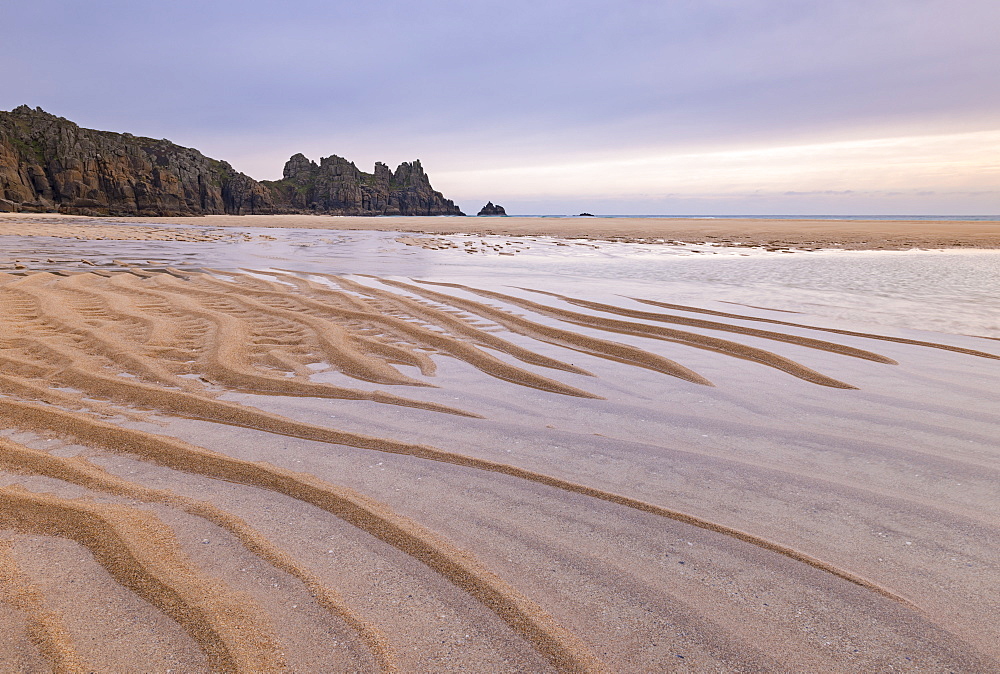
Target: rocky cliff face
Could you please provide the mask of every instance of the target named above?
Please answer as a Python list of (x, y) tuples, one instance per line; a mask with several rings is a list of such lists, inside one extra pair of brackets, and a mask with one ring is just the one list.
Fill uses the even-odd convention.
[(286, 162), (283, 180), (258, 182), (232, 168), (227, 162), (208, 158), (196, 150), (176, 145), (168, 141), (82, 128), (68, 120), (25, 105), (10, 112), (0, 111), (0, 211), (56, 211), (73, 214), (163, 216), (226, 214), (311, 213), (346, 215), (464, 215), (458, 207), (433, 189), (419, 161), (401, 164), (394, 172), (380, 162), (371, 174), (360, 171), (353, 163), (334, 155), (321, 160), (318, 165), (299, 153)]
[(10, 112), (0, 112), (0, 210), (53, 211), (90, 215), (183, 215), (269, 213), (274, 208), (269, 191), (225, 162), (206, 157), (196, 150), (179, 146), (168, 141), (87, 129), (37, 108), (22, 106)]
[(282, 181), (263, 181), (263, 185), (271, 190), (276, 209), (286, 212), (307, 212), (338, 215), (464, 215), (454, 203), (432, 188), (419, 160), (400, 164), (394, 172), (381, 162), (376, 163), (373, 174), (362, 172), (352, 162), (335, 155), (321, 159), (318, 165), (301, 154), (296, 154), (285, 164)]

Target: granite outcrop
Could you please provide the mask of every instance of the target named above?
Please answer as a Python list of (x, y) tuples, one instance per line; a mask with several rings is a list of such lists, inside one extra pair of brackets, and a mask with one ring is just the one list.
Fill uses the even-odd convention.
[(0, 112), (0, 197), (3, 210), (48, 212), (53, 211), (89, 215), (179, 216), (184, 215), (264, 213), (274, 209), (270, 193), (253, 179), (237, 171), (226, 162), (209, 158), (194, 149), (179, 146), (169, 141), (83, 128), (68, 120), (28, 106), (21, 106), (10, 112)]
[(464, 215), (459, 208), (432, 187), (419, 161), (401, 163), (395, 172), (378, 162), (373, 173), (362, 172), (351, 162), (332, 154), (316, 163), (297, 153), (286, 164), (281, 181), (258, 181), (234, 169), (229, 163), (207, 157), (197, 150), (183, 147), (169, 141), (85, 128), (37, 108), (21, 106), (9, 112), (0, 111), (0, 211), (58, 212), (87, 215), (186, 216), (191, 215), (301, 213), (348, 215)]
[(282, 179), (278, 181), (262, 181), (263, 185), (271, 191), (277, 212), (310, 213), (337, 215), (464, 215), (458, 206), (433, 189), (427, 176), (418, 160), (401, 163), (394, 172), (385, 163), (377, 162), (372, 173), (362, 172), (354, 163), (336, 155), (320, 159), (318, 164), (300, 153), (292, 156), (285, 165)]
[(492, 201), (488, 201), (486, 205), (483, 206), (477, 214), (477, 216), (505, 216), (507, 215), (504, 207), (498, 204), (493, 204)]

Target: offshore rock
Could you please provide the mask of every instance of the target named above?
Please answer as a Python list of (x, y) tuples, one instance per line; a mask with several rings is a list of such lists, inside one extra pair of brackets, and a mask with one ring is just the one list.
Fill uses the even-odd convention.
[(270, 193), (257, 182), (232, 168), (228, 163), (206, 157), (196, 150), (179, 146), (169, 141), (83, 128), (63, 118), (23, 105), (10, 112), (0, 111), (0, 204), (0, 210), (31, 211), (52, 211), (88, 215), (182, 216), (191, 215), (268, 213), (273, 211)]
[(401, 163), (393, 173), (384, 163), (376, 162), (373, 173), (360, 171), (354, 163), (335, 155), (324, 158), (317, 164), (300, 153), (291, 157), (285, 164), (282, 181), (262, 181), (262, 185), (270, 190), (276, 212), (342, 215), (464, 215), (458, 206), (433, 189), (419, 161)]
[(507, 215), (504, 208), (498, 204), (496, 206), (489, 200), (486, 205), (476, 214), (479, 216), (505, 216)]

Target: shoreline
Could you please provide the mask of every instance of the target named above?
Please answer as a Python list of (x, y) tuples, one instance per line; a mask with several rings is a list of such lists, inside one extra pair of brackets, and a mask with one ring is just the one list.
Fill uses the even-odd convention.
[(0, 214), (0, 234), (32, 236), (41, 222), (56, 227), (77, 227), (82, 235), (92, 231), (93, 227), (117, 228), (126, 225), (176, 225), (199, 226), (207, 229), (249, 227), (412, 232), (437, 235), (458, 234), (518, 236), (544, 236), (557, 238), (605, 240), (638, 243), (709, 243), (733, 247), (759, 247), (796, 250), (838, 249), (859, 250), (904, 250), (914, 248), (965, 248), (1000, 249), (1000, 221), (964, 220), (933, 221), (915, 220), (826, 220), (747, 218), (733, 219), (561, 217), (436, 217), (432, 216), (380, 217), (306, 215), (217, 215), (193, 217), (97, 217), (42, 213), (30, 214)]
[[(993, 327), (996, 252), (965, 247), (969, 266), (947, 262), (957, 254), (864, 251), (784, 255), (729, 249), (724, 264), (660, 264), (683, 255), (680, 248), (547, 239), (265, 229), (185, 223), (39, 216), (0, 220), (0, 242), (15, 271), (0, 274), (0, 312), (5, 324), (0, 382), (0, 570), (11, 596), (36, 599), (0, 617), (8, 642), (0, 656), (40, 671), (52, 663), (28, 632), (40, 623), (80, 670), (159, 669), (208, 672), (217, 642), (226, 642), (244, 671), (425, 671), (445, 661), (467, 670), (549, 671), (662, 670), (681, 658), (693, 671), (738, 669), (749, 663), (762, 671), (905, 669), (993, 671), (1000, 653), (982, 627), (995, 603), (996, 417), (991, 402), (1000, 360), (999, 343), (940, 329), (954, 320)], [(935, 262), (932, 266), (879, 265), (891, 255)], [(188, 607), (199, 607), (204, 618), (193, 628)], [(891, 320), (903, 312), (910, 323), (897, 330)], [(144, 592), (154, 581), (174, 594)]]

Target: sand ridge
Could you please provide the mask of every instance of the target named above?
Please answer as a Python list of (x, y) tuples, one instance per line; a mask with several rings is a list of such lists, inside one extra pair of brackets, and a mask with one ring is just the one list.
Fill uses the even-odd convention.
[(29, 638), (38, 648), (45, 659), (58, 674), (81, 674), (88, 670), (74, 647), (62, 621), (61, 616), (45, 607), (44, 598), (40, 590), (24, 578), (16, 562), (10, 554), (10, 542), (0, 540), (0, 602), (10, 605), (24, 613), (27, 618)]
[(0, 437), (0, 465), (5, 469), (26, 474), (43, 475), (98, 491), (127, 497), (147, 502), (157, 502), (176, 507), (198, 517), (204, 518), (233, 533), (250, 551), (297, 578), (306, 586), (321, 606), (346, 622), (369, 647), (382, 671), (395, 671), (392, 648), (377, 628), (356, 615), (335, 590), (325, 585), (315, 575), (241, 519), (207, 502), (185, 497), (166, 490), (152, 489), (116, 476), (96, 466), (82, 457), (60, 457), (16, 443)]
[[(834, 328), (813, 326), (804, 324), (703, 309), (639, 298), (629, 298), (638, 302), (654, 306), (689, 312), (707, 313), (713, 315), (745, 321), (765, 322), (772, 324), (864, 338), (945, 350), (990, 359), (1000, 359), (997, 355), (983, 351), (945, 344)], [(645, 312), (638, 312), (614, 307), (613, 313), (629, 312), (624, 314), (654, 320), (663, 320), (676, 323), (681, 317)], [(566, 300), (605, 311), (612, 310), (606, 305), (601, 305), (580, 300)], [(733, 330), (746, 334), (756, 334), (746, 328), (738, 327)], [(696, 325), (687, 318), (688, 324)], [(986, 339), (999, 339), (986, 337)]]
[[(67, 368), (62, 375), (71, 384), (98, 396), (120, 402), (143, 403), (160, 411), (213, 420), (217, 422), (264, 429), (289, 435), (419, 456), (501, 472), (637, 508), (715, 530), (805, 561), (805, 557), (796, 552), (740, 532), (731, 532), (713, 523), (705, 522), (689, 515), (652, 506), (551, 478), (492, 462), (478, 461), (434, 449), (353, 434), (342, 433), (291, 421), (259, 411), (242, 409), (230, 403), (208, 399), (178, 391), (156, 389), (147, 384), (131, 381), (120, 382), (83, 368)], [(547, 335), (552, 334), (552, 329), (520, 319), (499, 310), (486, 310), (482, 305), (462, 305), (514, 323), (518, 326), (530, 325), (534, 331)], [(246, 290), (248, 294), (260, 296), (280, 295), (273, 285), (264, 284), (265, 290), (258, 289)], [(561, 335), (569, 335), (578, 345), (604, 342), (562, 330)], [(809, 563), (866, 586), (867, 581), (856, 581), (850, 573), (826, 567), (820, 563)], [(323, 297), (332, 294), (330, 290), (299, 284), (299, 288), (309, 288)], [(612, 344), (609, 348), (613, 351), (626, 350), (639, 351), (626, 345)], [(243, 341), (226, 340), (234, 349), (247, 342), (244, 334)], [(172, 277), (165, 277), (164, 283), (174, 287), (181, 282)], [(346, 287), (359, 291), (361, 285), (342, 279)], [(387, 285), (412, 289), (416, 287), (387, 280)], [(78, 288), (80, 277), (72, 277), (64, 282)], [(233, 286), (217, 279), (206, 279), (207, 284)], [(181, 303), (181, 307), (190, 312), (198, 312), (197, 308)], [(259, 288), (264, 282), (255, 278), (249, 285)], [(359, 318), (358, 314), (347, 312), (347, 318)], [(443, 296), (433, 293), (432, 298), (442, 300)], [(57, 353), (61, 358), (70, 359), (66, 353)], [(529, 385), (549, 390), (532, 381)], [(504, 376), (506, 380), (514, 381), (518, 379)], [(886, 591), (879, 589), (882, 594), (892, 595)], [(40, 273), (33, 278), (48, 276)], [(504, 299), (509, 297), (493, 294)], [(214, 296), (208, 291), (199, 291)], [(452, 302), (458, 304), (457, 297)]]
[[(850, 385), (824, 375), (791, 360), (771, 352), (743, 344), (704, 335), (591, 316), (586, 314), (568, 311), (505, 294), (481, 289), (471, 289), (465, 286), (424, 281), (424, 284), (451, 287), (461, 290), (469, 290), (474, 293), (534, 311), (539, 314), (555, 317), (572, 324), (599, 328), (604, 330), (626, 334), (638, 334), (665, 339), (765, 364), (816, 384), (838, 388), (854, 388)], [(801, 345), (830, 350), (884, 363), (894, 362), (883, 356), (846, 347), (783, 334), (779, 339)], [(622, 345), (611, 346), (612, 351), (624, 352), (626, 348)], [(478, 310), (488, 312), (489, 308), (480, 304)]]
[[(548, 292), (522, 288), (524, 290), (557, 298), (567, 303), (604, 312), (637, 318), (746, 335), (777, 341), (782, 341), (886, 364), (897, 364), (893, 359), (868, 351), (826, 341), (771, 331), (762, 330), (713, 321), (708, 321), (678, 316), (643, 312)], [(677, 333), (662, 333), (658, 331), (650, 334), (674, 335)], [(636, 325), (632, 324), (628, 329), (641, 330)], [(585, 320), (577, 316), (575, 320)], [(684, 335), (688, 339), (692, 338), (688, 335)]]
[(284, 667), (266, 621), (261, 620), (261, 611), (248, 597), (231, 591), (194, 570), (177, 547), (171, 532), (153, 516), (130, 508), (100, 505), (28, 492), (20, 488), (0, 488), (0, 526), (72, 538), (91, 550), (105, 568), (122, 583), (178, 621), (204, 649), (214, 667), (220, 671), (281, 671)]
[(600, 357), (646, 368), (698, 384), (712, 386), (711, 382), (692, 370), (672, 360), (629, 345), (600, 338), (591, 337), (577, 332), (545, 325), (481, 303), (439, 293), (390, 279), (384, 279), (383, 284), (411, 292), (441, 304), (454, 306), (493, 321), (514, 332), (546, 342), (566, 347)]
[[(279, 492), (328, 511), (415, 557), (479, 599), (530, 640), (557, 666), (567, 671), (600, 671), (604, 669), (583, 643), (556, 623), (535, 604), (478, 564), (472, 556), (412, 522), (391, 512), (384, 506), (348, 489), (324, 483), (313, 477), (263, 464), (237, 460), (184, 442), (135, 430), (128, 430), (74, 413), (48, 411), (33, 405), (10, 403), (0, 400), (0, 415), (22, 427), (45, 427), (108, 450), (132, 453), (174, 469), (210, 476)], [(86, 508), (77, 502), (58, 501), (59, 514)], [(241, 666), (232, 668), (223, 660), (222, 671), (269, 671)], [(6, 496), (15, 507), (23, 502), (0, 489), (0, 504)], [(92, 513), (100, 521), (120, 517), (116, 514)], [(209, 640), (206, 648), (211, 658), (218, 649), (215, 641)], [(29, 513), (42, 517), (43, 503)], [(26, 496), (26, 509), (36, 503)], [(116, 539), (111, 542), (122, 546), (127, 539)], [(132, 536), (129, 540), (145, 540), (145, 536)], [(27, 526), (44, 526), (30, 520)], [(209, 639), (198, 632), (196, 638)], [(156, 554), (169, 555), (163, 549)]]
[[(314, 422), (221, 397), (225, 394), (258, 395), (362, 405), (475, 425), (485, 416), (469, 401), (442, 405), (435, 382), (438, 363), (451, 359), (488, 378), (542, 395), (601, 404), (605, 398), (580, 387), (598, 380), (591, 372), (554, 355), (560, 348), (644, 370), (672, 386), (694, 391), (711, 383), (692, 369), (644, 348), (594, 336), (593, 331), (675, 342), (718, 359), (740, 358), (786, 375), (848, 397), (854, 388), (775, 352), (698, 333), (572, 311), (476, 286), (277, 271), (225, 272), (135, 270), (62, 276), (46, 273), (0, 278), (0, 319), (11, 328), (0, 340), (0, 417), (7, 428), (59, 438), (99, 454), (122, 455), (173, 471), (278, 494), (330, 514), (404, 554), (475, 600), (558, 671), (607, 671), (613, 668), (586, 635), (567, 628), (547, 607), (476, 554), (386, 503), (328, 477), (228, 455), (225, 451), (134, 427), (141, 420), (186, 419), (412, 460), (507, 479), (567, 498), (579, 498), (718, 536), (735, 550), (761, 550), (868, 594), (876, 605), (924, 621), (922, 603), (886, 582), (816, 556), (805, 548), (673, 506), (669, 492), (647, 500), (560, 476), (558, 470), (535, 470), (465, 451), (337, 427), (335, 422)], [(126, 499), (178, 509), (230, 532), (250, 554), (296, 578), (322, 608), (353, 631), (371, 667), (391, 672), (413, 657), (340, 588), (241, 517), (206, 498), (188, 497), (104, 470), (86, 456), (64, 457), (0, 436), (0, 472), (55, 480), (127, 500), (112, 504), (0, 486), (8, 527), (78, 540), (119, 580), (184, 625), (220, 671), (271, 671), (286, 667), (278, 637), (263, 623), (247, 626), (247, 613), (230, 613), (239, 593), (191, 566), (164, 524)], [(641, 312), (543, 291), (542, 295), (591, 310), (796, 345), (872, 369), (894, 364), (897, 359), (847, 345), (737, 324)], [(22, 611), (44, 629), (36, 641), (54, 666), (72, 648), (43, 610), (21, 601)], [(326, 374), (392, 387), (392, 392), (376, 392), (324, 382)], [(201, 606), (194, 619), (176, 606)], [(517, 343), (490, 328), (495, 325), (520, 338)], [(910, 340), (907, 348), (945, 346)], [(492, 305), (466, 298), (470, 293), (491, 300)], [(553, 346), (535, 351), (532, 341)], [(746, 320), (737, 313), (717, 317)]]
[[(369, 321), (460, 359), (495, 377), (542, 390), (582, 397), (596, 397), (590, 393), (520, 368), (510, 366), (492, 355), (454, 337), (415, 324), (408, 320), (372, 311), (372, 307), (353, 299), (349, 294), (331, 292), (307, 280), (289, 276), (286, 280), (304, 292), (294, 300), (300, 305), (328, 312), (332, 311), (330, 305), (309, 297), (304, 293), (309, 292), (316, 297), (354, 304), (352, 309), (339, 308), (336, 315), (340, 318)], [(585, 374), (570, 364), (548, 358), (476, 329), (441, 312), (412, 303), (406, 303), (404, 298), (394, 296), (392, 301), (403, 307), (409, 315), (430, 318), (433, 323), (468, 336), (474, 335), (475, 340), (486, 343), (524, 361), (556, 369)], [(346, 289), (385, 300), (388, 296), (345, 279), (336, 278), (336, 282)], [(287, 298), (287, 291), (282, 292), (275, 284), (266, 289), (253, 291), (268, 297)], [(424, 368), (424, 374), (433, 374), (433, 362)]]

